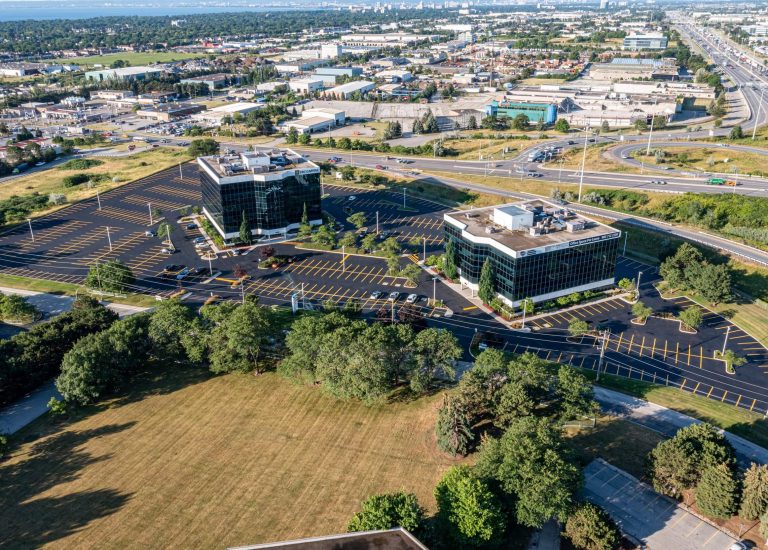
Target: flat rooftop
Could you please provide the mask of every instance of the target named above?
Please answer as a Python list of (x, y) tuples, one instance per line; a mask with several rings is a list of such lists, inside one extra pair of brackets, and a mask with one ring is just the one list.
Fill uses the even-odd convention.
[[(478, 239), (488, 239), (516, 253), (533, 249), (560, 248), (564, 245), (589, 239), (599, 240), (620, 234), (619, 230), (577, 214), (568, 209), (567, 205), (561, 205), (541, 200), (532, 200), (462, 211), (457, 211), (444, 214), (444, 219), (452, 221), (454, 226), (461, 226), (463, 231)], [(517, 229), (509, 229), (494, 221), (494, 210), (501, 210), (505, 215), (516, 216), (529, 212), (533, 214), (533, 225), (525, 225)]]
[(197, 162), (221, 178), (245, 175), (250, 173), (265, 174), (297, 169), (307, 169), (314, 168), (319, 169), (315, 164), (290, 149), (272, 149), (274, 150), (247, 151), (242, 153), (215, 155), (197, 158)]

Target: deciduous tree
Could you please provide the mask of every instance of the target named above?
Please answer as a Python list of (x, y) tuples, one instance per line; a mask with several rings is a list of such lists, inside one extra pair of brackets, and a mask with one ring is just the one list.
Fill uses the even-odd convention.
[(584, 503), (577, 506), (568, 517), (565, 525), (564, 534), (578, 550), (613, 550), (619, 547), (621, 540), (620, 533), (615, 523), (603, 509), (591, 503)]
[(418, 531), (424, 519), (424, 511), (418, 502), (416, 495), (400, 491), (398, 492), (372, 495), (362, 502), (360, 511), (355, 514), (348, 525), (348, 531), (353, 532), (360, 531), (383, 530), (401, 527), (411, 532)]

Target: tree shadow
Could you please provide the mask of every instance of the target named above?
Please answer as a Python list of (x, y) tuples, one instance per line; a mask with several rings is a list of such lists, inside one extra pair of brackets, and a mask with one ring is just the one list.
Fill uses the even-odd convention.
[(94, 456), (82, 448), (90, 439), (106, 437), (134, 427), (135, 421), (81, 431), (62, 431), (31, 446), (19, 460), (6, 462), (0, 469), (0, 525), (4, 526), (3, 547), (24, 548), (37, 547), (63, 538), (81, 529), (94, 520), (112, 514), (127, 502), (131, 495), (107, 488), (86, 490), (58, 496), (43, 495), (48, 491), (61, 484), (76, 481), (87, 467), (110, 459), (113, 455)]

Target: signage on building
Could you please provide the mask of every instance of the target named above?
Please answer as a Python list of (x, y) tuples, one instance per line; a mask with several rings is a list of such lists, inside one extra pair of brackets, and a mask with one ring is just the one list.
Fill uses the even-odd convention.
[(525, 250), (518, 252), (517, 256), (522, 257), (551, 252), (558, 250), (589, 244), (606, 240), (615, 239), (619, 237), (620, 233), (616, 232), (577, 240), (560, 243), (553, 245)]

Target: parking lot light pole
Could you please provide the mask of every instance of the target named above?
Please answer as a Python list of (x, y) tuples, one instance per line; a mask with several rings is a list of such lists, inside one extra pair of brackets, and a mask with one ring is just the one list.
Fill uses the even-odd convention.
[(342, 248), (342, 272), (345, 273), (345, 261), (346, 257), (345, 250), (345, 245), (343, 245)]
[(525, 324), (527, 309), (527, 299), (524, 299), (522, 305), (523, 315), (522, 320), (521, 329), (525, 329)]
[(179, 164), (180, 180), (183, 180), (182, 164), (180, 160)]
[(433, 308), (436, 304), (436, 285), (437, 277), (433, 277), (433, 297), (432, 302)]
[(96, 196), (98, 205), (98, 210), (100, 211), (102, 208), (100, 200), (100, 196), (97, 188), (96, 192)]
[(406, 189), (407, 188), (403, 187), (403, 208), (407, 207), (406, 206)]
[(106, 230), (109, 245), (109, 249), (111, 253), (113, 250), (109, 225), (108, 227), (107, 225)]
[(27, 218), (28, 223), (31, 237), (32, 242), (33, 242), (34, 244), (35, 240), (34, 234), (30, 218)]
[(638, 272), (637, 281), (637, 286), (638, 300), (640, 297), (640, 292), (641, 294), (640, 288), (641, 276), (642, 278), (643, 272), (641, 271)]
[(721, 354), (724, 355), (725, 353), (729, 337), (730, 329), (731, 331), (731, 327), (732, 326), (728, 325), (722, 350)]
[(379, 213), (380, 212), (376, 211), (376, 233), (378, 236), (379, 232)]
[(426, 262), (426, 237), (427, 236), (423, 237), (423, 254), (422, 258), (423, 262)]
[(596, 383), (600, 378), (600, 374), (603, 366), (605, 349), (606, 348), (607, 340), (610, 334), (609, 330), (606, 330), (601, 333), (601, 341), (600, 352), (597, 370), (596, 379)]
[(207, 257), (209, 265), (209, 276), (211, 276), (213, 275), (212, 264), (212, 259), (210, 254), (208, 254), (208, 257)]
[(147, 204), (149, 213), (150, 226), (154, 224), (153, 219), (151, 204), (151, 203), (148, 202)]
[(623, 250), (622, 256), (626, 257), (626, 253), (627, 243), (628, 232), (626, 230), (625, 233), (624, 231), (625, 235)]

